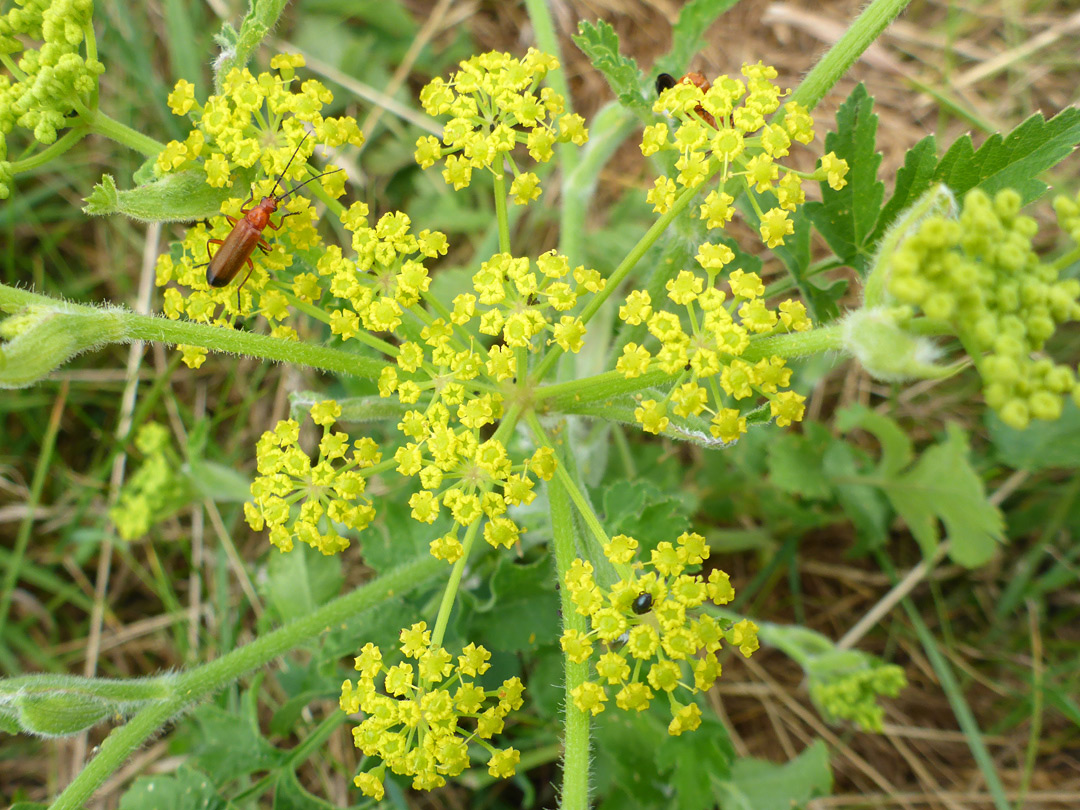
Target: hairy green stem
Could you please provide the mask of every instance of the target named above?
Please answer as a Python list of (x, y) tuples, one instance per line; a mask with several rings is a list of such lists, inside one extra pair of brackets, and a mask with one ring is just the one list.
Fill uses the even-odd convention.
[(452, 571), (443, 592), (436, 620), (431, 637), (433, 645), (441, 646), (445, 636), (445, 632), (451, 615), (465, 567), (471, 555), (472, 549), (483, 519), (476, 519), (468, 526), (463, 541), (463, 551), (461, 557), (455, 561)]
[(157, 156), (166, 146), (162, 143), (115, 120), (99, 110), (95, 110), (86, 122), (90, 126), (90, 131), (102, 135), (127, 146), (149, 157)]
[(22, 160), (15, 161), (9, 164), (9, 169), (13, 175), (29, 171), (40, 167), (66, 152), (81, 140), (91, 130), (85, 126), (79, 126), (70, 129), (48, 147)]
[(818, 62), (793, 92), (791, 99), (812, 111), (817, 104), (882, 32), (909, 4), (911, 0), (873, 0), (836, 43)]
[(87, 320), (87, 332), (104, 336), (77, 347), (77, 351), (89, 350), (111, 342), (128, 342), (136, 340), (197, 346), (211, 350), (306, 366), (329, 372), (376, 379), (386, 363), (329, 347), (282, 339), (221, 327), (136, 314), (117, 307), (100, 308), (70, 303), (32, 292), (0, 284), (0, 311), (15, 312), (25, 307), (36, 306), (67, 316), (84, 316)]
[(178, 676), (173, 697), (142, 710), (123, 726), (113, 730), (100, 746), (98, 753), (54, 801), (49, 810), (77, 810), (128, 758), (141, 745), (171, 719), (193, 704), (216, 692), (228, 684), (279, 656), (304, 644), (343, 621), (392, 597), (421, 585), (440, 571), (444, 563), (426, 555), (396, 569), (241, 648)]
[[(571, 188), (571, 180), (579, 161), (579, 153), (576, 145), (569, 143), (558, 143), (556, 149), (561, 180), (561, 188), (559, 234), (559, 253), (569, 258), (572, 266), (580, 261), (584, 222), (588, 199), (580, 190)], [(537, 45), (541, 51), (556, 56), (561, 64), (563, 60), (554, 23), (547, 0), (526, 0), (525, 5), (534, 30)], [(565, 101), (565, 114), (573, 114), (573, 105), (565, 70), (555, 70), (548, 73), (546, 80)]]
[(493, 176), (493, 189), (498, 225), (499, 247), (500, 253), (510, 253), (511, 248), (507, 208), (507, 194), (504, 175), (501, 171)]
[[(561, 805), (562, 810), (584, 810), (588, 809), (590, 723), (588, 714), (578, 709), (572, 699), (572, 692), (585, 682), (588, 669), (588, 662), (574, 663), (564, 652), (564, 703), (565, 719)], [(577, 556), (574, 541), (574, 522), (568, 493), (560, 478), (555, 478), (547, 483), (552, 535), (552, 545), (559, 582), (562, 586), (559, 591), (564, 630), (575, 630), (584, 635), (588, 632), (586, 618), (577, 611), (565, 582), (566, 575)]]
[[(599, 401), (609, 397), (630, 393), (647, 388), (669, 385), (680, 375), (671, 375), (657, 370), (629, 379), (617, 371), (610, 371), (577, 380), (541, 386), (534, 391), (534, 400), (543, 402), (549, 410), (558, 410), (568, 405)], [(777, 356), (787, 359), (841, 350), (842, 328), (838, 325), (831, 325), (803, 332), (795, 332), (772, 336), (751, 338), (750, 345), (739, 358), (747, 362), (756, 362), (766, 357)]]
[[(456, 598), (465, 567), (468, 562), (482, 520), (475, 520), (467, 529), (463, 544), (464, 549), (461, 557), (456, 561), (444, 590), (432, 635), (432, 644), (441, 645)], [(495, 441), (506, 442), (507, 438), (514, 430), (522, 411), (520, 404), (514, 404), (507, 411), (491, 439)], [(485, 493), (492, 487), (489, 483), (482, 489)]]

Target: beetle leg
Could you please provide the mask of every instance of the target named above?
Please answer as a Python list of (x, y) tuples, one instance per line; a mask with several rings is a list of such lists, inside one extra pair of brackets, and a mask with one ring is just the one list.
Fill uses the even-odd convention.
[(268, 226), (277, 232), (282, 226), (283, 222), (285, 218), (296, 215), (301, 212), (290, 212), (281, 216), (277, 225), (275, 225), (272, 221), (268, 219)]
[(232, 227), (236, 225), (238, 221), (238, 219), (231, 216), (227, 214), (224, 215)]
[(213, 258), (210, 253), (209, 248), (210, 244), (223, 245), (223, 240), (215, 239), (209, 239), (206, 247), (207, 251), (208, 261), (199, 265), (195, 265), (195, 267), (202, 267), (208, 265)]
[(247, 260), (249, 270), (245, 277), (241, 282), (237, 289), (237, 297), (238, 299), (237, 310), (239, 316), (241, 307), (241, 300), (240, 291), (254, 270), (254, 266), (250, 256)]
[(249, 198), (245, 201), (241, 207), (241, 214), (245, 216), (249, 213), (250, 209), (246, 207), (249, 203), (254, 201), (254, 185), (251, 185), (249, 193)]

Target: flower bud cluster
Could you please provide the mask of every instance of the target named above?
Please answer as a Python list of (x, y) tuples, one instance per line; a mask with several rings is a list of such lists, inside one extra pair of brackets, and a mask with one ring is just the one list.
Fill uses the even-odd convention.
[[(667, 302), (662, 302), (655, 309), (648, 291), (633, 291), (620, 309), (620, 318), (631, 325), (645, 324), (659, 348), (652, 350), (645, 344), (627, 343), (615, 369), (628, 379), (639, 376), (654, 368), (677, 377), (663, 400), (642, 400), (634, 416), (646, 431), (660, 433), (670, 424), (669, 409), (679, 417), (710, 415), (710, 433), (723, 442), (736, 441), (747, 429), (746, 417), (738, 405), (744, 401), (751, 403), (764, 396), (778, 425), (785, 426), (803, 419), (805, 397), (787, 389), (792, 375), (783, 358), (774, 355), (752, 363), (739, 358), (749, 348), (751, 336), (810, 329), (812, 325), (803, 303), (788, 299), (772, 310), (763, 300), (764, 286), (757, 274), (736, 269), (727, 276), (732, 298), (713, 285), (716, 270), (711, 269), (707, 284), (698, 274), (685, 269), (667, 283), (667, 298), (685, 313), (688, 332), (679, 313), (660, 308)], [(729, 247), (702, 245), (697, 259), (705, 266), (718, 266), (734, 257)]]
[(245, 518), (253, 530), (260, 531), (269, 527), (269, 540), (282, 551), (291, 551), (296, 538), (327, 555), (342, 551), (349, 546), (349, 539), (339, 532), (339, 526), (361, 531), (369, 525), (376, 512), (366, 494), (367, 478), (378, 469), (381, 454), (373, 439), (363, 438), (350, 443), (349, 435), (329, 429), (342, 412), (335, 400), (316, 403), (311, 410), (312, 420), (323, 428), (317, 459), (313, 459), (300, 447), (300, 424), (292, 419), (279, 422), (274, 430), (264, 432), (256, 445), (258, 475), (250, 486), (253, 500), (244, 503)]
[[(896, 697), (908, 682), (901, 666), (876, 662), (864, 653), (853, 651), (843, 651), (823, 657), (828, 666), (824, 669), (811, 663), (809, 668), (810, 680), (809, 690), (811, 699), (825, 717), (832, 721), (847, 720), (868, 731), (882, 733), (884, 710), (877, 702), (878, 697)], [(838, 660), (846, 660), (850, 664), (846, 667), (837, 667)]]
[(490, 654), (485, 648), (469, 643), (456, 658), (440, 645), (433, 644), (426, 623), (420, 622), (400, 632), (402, 662), (388, 665), (378, 647), (368, 642), (355, 659), (355, 669), (361, 673), (355, 684), (350, 678), (343, 682), (339, 707), (348, 714), (363, 712), (366, 718), (353, 729), (354, 744), (365, 756), (382, 760), (379, 765), (356, 776), (353, 782), (364, 794), (377, 800), (383, 799), (386, 769), (412, 778), (413, 789), (428, 790), (444, 785), (447, 777), (457, 777), (470, 763), (470, 745), (489, 751), (488, 772), (495, 778), (506, 778), (514, 774), (521, 755), (515, 748), (496, 749), (489, 741), (504, 730), (506, 716), (523, 705), (524, 686), (516, 676), (505, 680), (498, 689), (486, 689), (476, 681), (490, 668)]
[[(11, 75), (0, 74), (0, 199), (8, 198), (10, 192), (11, 172), (7, 159), (6, 137), (16, 126), (31, 132), (37, 142), (48, 145), (56, 141), (58, 131), (69, 125), (68, 116), (85, 114), (94, 102), (103, 65), (96, 58), (92, 24), (93, 0), (30, 0), (16, 4), (0, 16), (0, 57)], [(40, 42), (40, 47), (28, 47), (29, 42)]]
[(589, 618), (589, 632), (566, 629), (561, 639), (562, 648), (572, 662), (583, 663), (595, 657), (595, 680), (587, 680), (570, 692), (577, 709), (596, 715), (603, 711), (612, 691), (618, 709), (644, 711), (658, 693), (665, 693), (673, 716), (668, 729), (673, 736), (700, 726), (701, 711), (694, 701), (682, 704), (674, 696), (679, 689), (693, 694), (709, 690), (722, 671), (716, 654), (725, 640), (748, 658), (758, 647), (756, 624), (746, 619), (728, 626), (701, 610), (707, 601), (722, 606), (735, 597), (728, 575), (716, 568), (707, 577), (687, 572), (698, 567), (710, 554), (702, 535), (684, 532), (674, 543), (659, 542), (647, 563), (632, 562), (639, 544), (632, 536), (616, 535), (604, 547), (605, 556), (618, 567), (629, 568), (629, 575), (605, 591), (596, 583), (592, 563), (576, 559), (565, 577), (565, 585), (578, 613)]
[[(947, 322), (960, 337), (982, 377), (986, 401), (1008, 425), (1023, 430), (1032, 419), (1055, 420), (1061, 415), (1066, 394), (1080, 402), (1080, 386), (1073, 368), (1038, 355), (1059, 324), (1080, 319), (1080, 280), (1059, 278), (1059, 268), (1041, 261), (1032, 244), (1038, 226), (1033, 218), (1020, 214), (1021, 196), (1011, 189), (999, 191), (993, 198), (977, 188), (966, 195), (958, 219), (934, 216), (927, 219), (888, 257), (888, 292), (899, 302), (917, 307), (929, 318)], [(1057, 205), (1064, 229), (1070, 230), (1070, 213), (1074, 207), (1066, 200)]]
[(170, 446), (168, 430), (162, 425), (150, 422), (140, 427), (135, 437), (136, 448), (145, 456), (140, 466), (126, 481), (116, 504), (108, 511), (120, 537), (128, 541), (136, 540), (146, 534), (151, 526), (172, 514), (179, 505), (187, 502), (190, 488), (186, 479), (179, 475), (180, 460)]
[(466, 187), (471, 183), (473, 170), (485, 169), (500, 177), (508, 163), (514, 177), (510, 191), (516, 203), (525, 204), (541, 195), (539, 179), (533, 172), (521, 172), (512, 154), (519, 144), (524, 145), (533, 161), (544, 164), (552, 158), (554, 144), (570, 142), (580, 146), (587, 142), (588, 134), (581, 115), (565, 113), (565, 99), (549, 87), (539, 88), (539, 84), (549, 72), (560, 65), (555, 57), (530, 48), (524, 58), (516, 59), (505, 53), (491, 52), (476, 56), (460, 63), (460, 69), (447, 80), (437, 77), (421, 90), (420, 100), (426, 112), (435, 117), (450, 115), (441, 139), (425, 135), (417, 141), (415, 158), (425, 169), (443, 160), (443, 178), (457, 190)]

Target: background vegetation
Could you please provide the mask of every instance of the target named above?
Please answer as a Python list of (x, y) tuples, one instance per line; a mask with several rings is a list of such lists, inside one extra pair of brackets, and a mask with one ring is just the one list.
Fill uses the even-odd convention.
[[(833, 785), (815, 807), (1077, 807), (1080, 803), (1080, 637), (1076, 532), (1080, 529), (1080, 415), (1071, 405), (1061, 421), (1016, 433), (987, 413), (974, 374), (898, 388), (873, 382), (857, 365), (824, 360), (803, 364), (800, 389), (812, 392), (803, 430), (756, 429), (731, 450), (709, 451), (616, 431), (609, 458), (607, 436), (582, 434), (598, 448), (587, 476), (609, 529), (702, 526), (740, 591), (736, 608), (761, 620), (800, 624), (903, 665), (910, 684), (886, 705), (882, 735), (827, 724), (812, 706), (802, 668), (775, 650), (726, 660), (724, 677), (709, 697), (737, 755), (796, 765), (774, 771), (747, 759), (735, 779), (747, 807), (767, 808), (825, 790), (821, 761), (827, 748)], [(33, 540), (0, 612), (0, 671), (6, 676), (35, 671), (131, 677), (210, 660), (370, 573), (352, 555), (337, 569), (312, 556), (302, 578), (242, 522), (255, 438), (289, 411), (288, 393), (323, 385), (298, 369), (214, 356), (195, 372), (162, 347), (131, 346), (82, 356), (35, 388), (0, 393), (0, 566), (7, 567), (17, 532), (29, 524)], [(460, 267), (496, 249), (490, 194), (456, 195), (413, 163), (417, 88), (472, 53), (494, 48), (520, 53), (535, 41), (525, 8), (513, 3), (304, 0), (287, 11), (271, 47), (306, 53), (309, 70), (334, 90), (338, 111), (356, 116), (369, 140), (357, 158), (364, 198), (375, 212), (398, 208), (462, 246), (446, 263)], [(815, 111), (821, 133), (858, 81), (875, 97), (882, 178), (892, 178), (908, 149), (930, 132), (944, 145), (969, 130), (977, 143), (1040, 110), (1048, 118), (1077, 100), (1076, 41), (1080, 17), (1066, 2), (1002, 0), (984, 3), (914, 2)], [(306, 790), (342, 808), (357, 800), (349, 782), (357, 764), (345, 725), (326, 723), (338, 706), (309, 655), (295, 655), (222, 694), (144, 749), (94, 798), (95, 806), (145, 807), (146, 774), (172, 774), (187, 760), (215, 776), (238, 775), (255, 796), (261, 775), (288, 762), (296, 779), (277, 786), (275, 807), (316, 806)], [(79, 301), (117, 301), (146, 312), (160, 309), (153, 286), (153, 259), (182, 229), (83, 215), (82, 202), (103, 172), (130, 178), (141, 158), (97, 138), (68, 153), (66, 171), (18, 177), (18, 191), (0, 207), (0, 280)], [(177, 77), (188, 77), (206, 94), (213, 32), (244, 10), (235, 1), (142, 3), (97, 0), (98, 49), (109, 58), (101, 100), (112, 116), (164, 141), (184, 135), (164, 100)], [(971, 465), (1004, 515), (1007, 540), (991, 563), (974, 571), (947, 562), (923, 565), (919, 544), (885, 506), (890, 483), (852, 472), (880, 456), (866, 409), (898, 423), (922, 460), (929, 449), (969, 442)], [(781, 84), (792, 86), (858, 10), (859, 3), (744, 1), (710, 30), (694, 68), (712, 75), (761, 59), (777, 66)], [(597, 726), (597, 793), (612, 806), (670, 806), (671, 798), (643, 775), (660, 772), (683, 806), (694, 807), (693, 783), (715, 755), (705, 734), (697, 759), (681, 764), (613, 715)], [(569, 40), (579, 19), (606, 18), (620, 34), (621, 48), (645, 67), (666, 50), (679, 3), (600, 0), (553, 4), (576, 109), (588, 117), (611, 97), (605, 82)], [(634, 241), (653, 219), (642, 195), (651, 173), (630, 138), (603, 172), (591, 209), (587, 257), (596, 267)], [(106, 728), (67, 740), (0, 737), (0, 801), (45, 800), (71, 781)], [(146, 459), (132, 441), (138, 427), (153, 420), (170, 428), (180, 484), (158, 496), (172, 516), (135, 543), (119, 538), (108, 514)], [(531, 768), (489, 790), (482, 771), (463, 783), (401, 806), (553, 806), (558, 742), (538, 731)], [(498, 633), (529, 627), (531, 645), (553, 644), (554, 593), (518, 588), (509, 569), (483, 591), (520, 597), (486, 614), (480, 593), (470, 619)], [(376, 566), (404, 542), (427, 543), (405, 510), (386, 509), (364, 551)], [(518, 225), (518, 243), (537, 253), (550, 248), (558, 214), (535, 206)], [(530, 687), (543, 715), (558, 710), (558, 656), (537, 657)], [(1072, 158), (1046, 178), (1055, 189), (1076, 193), (1080, 163)], [(1053, 355), (1076, 365), (1080, 333), (1061, 332)], [(973, 729), (981, 728), (987, 756), (978, 762)], [(183, 780), (154, 785), (182, 794)], [(353, 653), (347, 642), (323, 655)], [(766, 264), (766, 283), (783, 272)]]

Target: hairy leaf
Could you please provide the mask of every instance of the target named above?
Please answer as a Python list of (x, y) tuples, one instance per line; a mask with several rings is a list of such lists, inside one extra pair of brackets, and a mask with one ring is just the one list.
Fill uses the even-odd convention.
[(619, 39), (612, 26), (606, 22), (601, 20), (594, 24), (585, 21), (579, 22), (578, 33), (572, 39), (589, 59), (593, 66), (604, 75), (617, 98), (624, 106), (641, 111), (647, 111), (652, 106), (646, 102), (641, 83), (641, 73), (635, 60), (619, 54)]
[(828, 748), (823, 741), (817, 740), (794, 759), (784, 764), (778, 764), (750, 757), (738, 759), (732, 766), (730, 780), (724, 783), (726, 798), (722, 805), (733, 810), (785, 810), (803, 805), (813, 797), (828, 795), (832, 788), (832, 774), (830, 769)]

